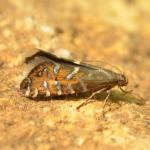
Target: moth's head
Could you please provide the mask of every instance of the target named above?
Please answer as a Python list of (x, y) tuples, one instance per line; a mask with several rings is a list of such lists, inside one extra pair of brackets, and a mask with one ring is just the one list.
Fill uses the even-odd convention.
[(124, 74), (120, 74), (118, 80), (118, 85), (119, 87), (124, 86), (126, 86), (128, 83), (128, 79)]
[(31, 90), (31, 79), (27, 77), (28, 78), (26, 78), (21, 82), (20, 87), (21, 94), (24, 96), (29, 97)]

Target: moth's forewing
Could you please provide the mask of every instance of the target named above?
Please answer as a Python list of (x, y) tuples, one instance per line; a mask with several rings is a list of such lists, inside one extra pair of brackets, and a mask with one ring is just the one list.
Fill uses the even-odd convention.
[(45, 59), (45, 61), (44, 62), (42, 58), (42, 63), (39, 64), (33, 68), (27, 77), (21, 84), (20, 88), (27, 97), (36, 97), (40, 96), (45, 97), (55, 96), (62, 95), (75, 94), (87, 92), (91, 92), (99, 90), (103, 88), (110, 87), (110, 88), (118, 84), (118, 80), (124, 80), (121, 75), (108, 69), (105, 69), (101, 67), (97, 67), (93, 65), (89, 65), (85, 63), (76, 63), (70, 60), (67, 60), (62, 58), (58, 58), (54, 55), (48, 54), (49, 59)]

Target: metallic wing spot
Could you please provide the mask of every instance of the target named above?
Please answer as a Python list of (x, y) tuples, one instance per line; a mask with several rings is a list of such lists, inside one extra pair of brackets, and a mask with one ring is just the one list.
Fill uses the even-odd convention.
[(67, 88), (68, 88), (70, 94), (74, 94), (75, 92), (71, 84), (68, 84)]
[(48, 73), (48, 77), (49, 81), (51, 78), (51, 76), (49, 72)]
[(57, 75), (59, 71), (60, 67), (60, 65), (59, 64), (55, 64), (54, 67), (54, 74)]
[(48, 72), (48, 68), (46, 66), (43, 71), (46, 72)]
[(43, 72), (46, 72), (48, 77), (49, 80), (51, 77), (51, 76), (50, 72), (49, 72), (47, 67), (46, 66), (43, 70)]
[(79, 69), (79, 67), (75, 67), (73, 71), (67, 75), (66, 80), (68, 80), (72, 79), (74, 75), (78, 73)]
[(37, 97), (38, 93), (38, 89), (36, 88), (35, 87), (34, 94), (32, 96), (33, 98)]
[(58, 95), (62, 95), (62, 92), (61, 85), (60, 81), (55, 81), (55, 85), (57, 89), (57, 93)]
[(47, 67), (45, 67), (43, 71), (44, 73), (45, 71), (48, 75), (48, 79), (52, 78), (51, 77), (50, 73)]
[(88, 90), (84, 82), (80, 80), (79, 82), (80, 82), (82, 89), (83, 87), (83, 92), (87, 92)]
[(41, 77), (43, 73), (41, 71), (36, 74), (38, 75), (36, 76)]
[(51, 94), (49, 90), (49, 86), (47, 81), (44, 81), (43, 85), (46, 91), (46, 95), (44, 96), (49, 97), (50, 97)]
[(45, 81), (43, 83), (44, 88), (47, 89), (48, 89), (48, 83), (49, 82)]

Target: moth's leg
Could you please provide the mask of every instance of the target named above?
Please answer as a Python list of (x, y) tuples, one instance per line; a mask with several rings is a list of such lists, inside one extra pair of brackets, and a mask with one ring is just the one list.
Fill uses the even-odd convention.
[(104, 112), (107, 101), (110, 96), (110, 90), (108, 90), (107, 93), (107, 95), (104, 100), (102, 110), (102, 114), (104, 118), (105, 116), (105, 112)]
[(125, 93), (129, 93), (129, 94), (133, 92), (133, 90), (127, 90), (129, 91), (126, 90), (121, 87), (119, 87), (121, 91)]
[(79, 109), (84, 106), (88, 104), (96, 101), (97, 100), (91, 100), (91, 98), (97, 94), (99, 94), (103, 92), (108, 90), (108, 88), (105, 88), (101, 89), (91, 94), (91, 96), (87, 98), (85, 102), (81, 103), (78, 107), (77, 105), (77, 109)]
[(37, 57), (44, 57), (50, 59), (55, 57), (56, 56), (52, 54), (39, 49), (40, 50), (31, 56), (26, 58), (25, 61), (27, 63), (28, 63), (32, 60)]

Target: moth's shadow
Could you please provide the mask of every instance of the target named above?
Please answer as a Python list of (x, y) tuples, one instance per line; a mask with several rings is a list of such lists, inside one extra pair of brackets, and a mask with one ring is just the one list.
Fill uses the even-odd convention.
[[(125, 93), (119, 90), (111, 90), (110, 92), (109, 101), (113, 102), (114, 103), (124, 102), (128, 103), (132, 103), (140, 105), (143, 105), (145, 103), (144, 99), (131, 93)], [(87, 100), (86, 99), (92, 94), (90, 93), (84, 93), (86, 94), (73, 95), (61, 96), (57, 96), (50, 98), (46, 98), (40, 97), (40, 96), (35, 99), (30, 99), (36, 101), (40, 101), (59, 100), (73, 101), (77, 101), (83, 99)], [(95, 95), (92, 99), (94, 99), (98, 101), (104, 101), (107, 95), (106, 91), (105, 93), (104, 91), (103, 93)]]
[[(145, 104), (145, 100), (137, 95), (135, 95), (131, 93), (125, 93), (119, 90), (111, 90), (110, 93), (109, 100), (114, 103), (124, 102), (129, 103), (133, 103), (138, 105), (142, 105)], [(102, 93), (101, 95), (97, 95), (96, 98), (98, 100), (104, 100), (106, 98), (107, 94), (106, 92)]]

